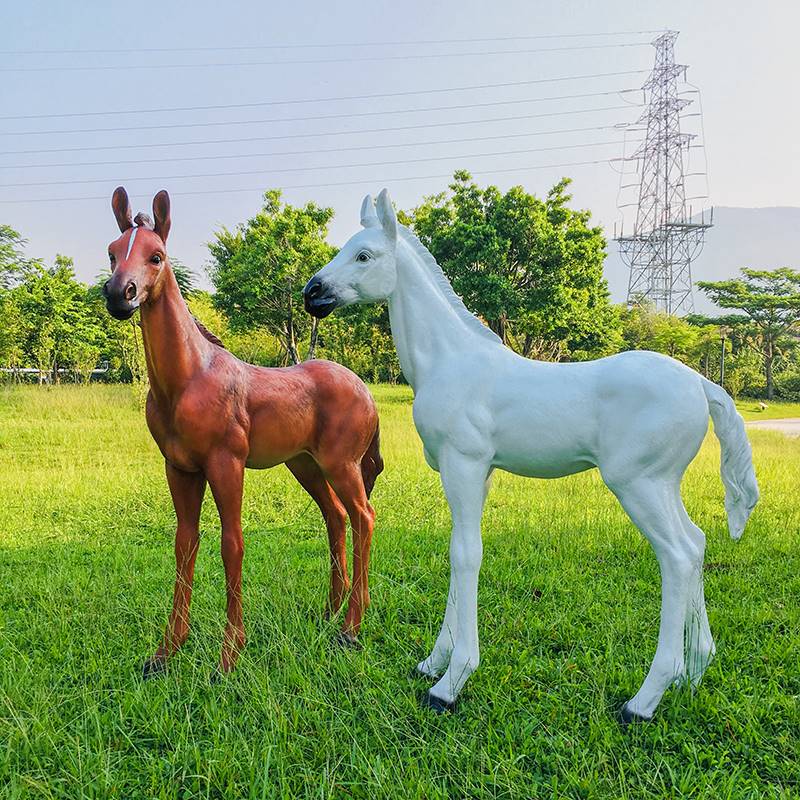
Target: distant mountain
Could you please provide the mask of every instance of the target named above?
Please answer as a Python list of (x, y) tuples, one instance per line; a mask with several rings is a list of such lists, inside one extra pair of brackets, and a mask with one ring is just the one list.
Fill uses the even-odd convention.
[[(800, 269), (800, 208), (790, 207), (748, 208), (716, 207), (714, 213), (714, 227), (707, 232), (704, 250), (692, 265), (693, 280), (721, 280), (735, 276), (742, 266), (769, 269), (785, 266)], [(628, 269), (622, 262), (615, 242), (609, 241), (609, 253), (604, 268), (614, 302), (625, 302), (628, 280)], [(706, 299), (706, 295), (695, 287), (694, 294), (695, 310), (700, 313), (718, 313), (717, 309)]]

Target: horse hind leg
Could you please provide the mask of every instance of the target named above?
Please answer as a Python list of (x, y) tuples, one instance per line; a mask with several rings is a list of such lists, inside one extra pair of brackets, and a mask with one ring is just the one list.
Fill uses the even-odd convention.
[(360, 466), (363, 483), (367, 498), (369, 499), (375, 484), (376, 478), (380, 475), (384, 468), (384, 463), (380, 451), (380, 438), (379, 427), (376, 423), (376, 429), (366, 451), (362, 457)]
[(342, 644), (355, 645), (365, 611), (370, 602), (368, 575), (371, 544), (375, 517), (375, 513), (368, 499), (359, 462), (344, 462), (326, 466), (323, 471), (346, 510), (349, 517), (353, 534), (353, 578), (352, 587), (341, 635)]
[(286, 465), (296, 479), (317, 504), (325, 521), (328, 535), (331, 568), (330, 585), (325, 617), (334, 616), (339, 610), (350, 588), (350, 583), (347, 570), (346, 541), (346, 510), (326, 480), (320, 468), (310, 455), (304, 454), (288, 461)]
[(703, 575), (703, 564), (706, 540), (703, 531), (690, 519), (681, 500), (678, 496), (681, 515), (685, 530), (696, 551), (695, 569), (693, 570), (685, 624), (686, 662), (687, 672), (693, 688), (697, 688), (705, 671), (714, 657), (716, 650), (709, 624), (704, 594)]
[(698, 550), (687, 534), (681, 517), (678, 482), (661, 479), (639, 479), (622, 485), (614, 485), (612, 489), (634, 523), (650, 542), (660, 565), (662, 590), (661, 615), (657, 649), (647, 676), (635, 696), (622, 707), (622, 719), (627, 722), (637, 719), (650, 720), (666, 689), (674, 683), (681, 683), (687, 678), (684, 647), (684, 631), (691, 592), (696, 586), (694, 576), (701, 565)]

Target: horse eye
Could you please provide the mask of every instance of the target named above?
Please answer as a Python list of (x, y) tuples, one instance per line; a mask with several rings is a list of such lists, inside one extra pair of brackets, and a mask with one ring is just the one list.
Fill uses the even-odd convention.
[(368, 261), (370, 257), (368, 253), (362, 251), (362, 252), (359, 253), (357, 257), (357, 261), (364, 263)]
[(110, 253), (109, 254), (109, 259), (112, 264), (116, 261), (114, 254)]
[(159, 254), (156, 254), (151, 257), (151, 263), (156, 264), (156, 265), (161, 263), (161, 258)]

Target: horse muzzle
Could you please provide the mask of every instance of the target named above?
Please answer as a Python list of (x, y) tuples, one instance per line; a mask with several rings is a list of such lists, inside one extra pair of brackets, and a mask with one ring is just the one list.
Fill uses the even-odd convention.
[(304, 299), (304, 306), (307, 312), (313, 316), (320, 319), (329, 315), (339, 304), (338, 300), (318, 277), (313, 277), (308, 283), (304, 289), (303, 293)]
[(130, 281), (121, 289), (115, 286), (113, 278), (103, 283), (102, 292), (106, 302), (106, 307), (111, 316), (119, 320), (126, 320), (131, 318), (136, 310), (139, 306), (139, 302), (137, 298), (137, 288), (134, 282)]

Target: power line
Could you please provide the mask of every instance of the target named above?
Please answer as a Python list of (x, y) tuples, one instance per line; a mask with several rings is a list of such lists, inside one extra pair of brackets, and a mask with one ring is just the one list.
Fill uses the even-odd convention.
[[(311, 133), (299, 133), (261, 137), (252, 137), (206, 140), (191, 142), (143, 143), (128, 145), (103, 145), (99, 146), (6, 151), (5, 155), (34, 154), (44, 153), (134, 149), (160, 147), (173, 147), (194, 145), (238, 143), (332, 136), (378, 133), (411, 130), (426, 128), (490, 123), (569, 115), (577, 113), (588, 113), (584, 111), (569, 111), (556, 113), (523, 115), (487, 119), (430, 123), (369, 129)], [(625, 109), (630, 106), (618, 106), (592, 110), (596, 112)], [(540, 132), (543, 134), (551, 132)]]
[[(364, 145), (341, 146), (333, 148), (318, 148), (302, 150), (282, 151), (264, 153), (224, 154), (201, 156), (170, 157), (151, 159), (137, 159), (82, 162), (70, 162), (42, 164), (0, 165), (0, 169), (67, 168), (93, 166), (117, 166), (123, 164), (142, 164), (176, 162), (289, 156), (294, 155), (303, 155), (411, 147), (432, 146), (450, 144), (525, 138), (542, 134), (569, 133), (617, 129), (618, 126), (595, 126), (543, 132), (530, 132), (479, 137), (454, 138), (442, 140), (428, 140), (421, 142), (397, 143), (387, 143)], [(561, 145), (553, 147), (537, 148), (541, 150), (550, 150), (571, 149), (589, 145)]]
[(149, 69), (216, 68), (260, 66), (286, 66), (343, 63), (356, 63), (380, 61), (400, 61), (445, 58), (452, 58), (526, 54), (524, 55), (583, 50), (612, 49), (647, 46), (650, 42), (634, 42), (609, 44), (568, 46), (534, 49), (482, 51), (388, 55), (377, 55), (358, 57), (347, 57), (328, 59), (312, 59), (285, 61), (216, 62), (202, 63), (177, 63), (165, 64), (157, 62), (144, 64), (126, 65), (114, 64), (108, 65), (78, 66), (0, 67), (0, 72), (9, 73), (91, 71), (107, 71)]
[(363, 42), (269, 44), (255, 45), (180, 47), (148, 48), (81, 49), (15, 50), (0, 51), (0, 55), (86, 54), (92, 54), (160, 52), (246, 51), (276, 49), (305, 49), (351, 47), (400, 46), (479, 43), (484, 42), (519, 41), (554, 39), (588, 38), (608, 36), (644, 35), (661, 33), (657, 30), (640, 30), (615, 32), (568, 34), (544, 34), (536, 35), (451, 39), (405, 41)]
[[(52, 135), (84, 133), (110, 132), (215, 127), (231, 125), (255, 125), (281, 123), (378, 116), (390, 114), (407, 114), (483, 108), (507, 105), (516, 105), (538, 101), (526, 99), (513, 99), (515, 100), (491, 101), (481, 103), (440, 106), (429, 108), (411, 108), (358, 112), (351, 112), (271, 119), (232, 120), (164, 124), (154, 125), (89, 128), (43, 131), (18, 131), (0, 132), (0, 135), (11, 136)], [(551, 112), (545, 116), (557, 116), (576, 113), (586, 113), (606, 110), (604, 107), (599, 109), (580, 109), (562, 112)]]
[[(304, 184), (284, 185), (281, 189), (300, 189), (360, 185), (372, 185), (389, 182), (401, 182), (417, 180), (428, 180), (448, 178), (452, 177), (451, 172), (432, 175), (422, 175), (395, 177), (385, 180), (370, 179)], [(607, 164), (614, 159), (599, 159), (555, 164), (532, 165), (490, 170), (476, 171), (477, 175), (517, 173), (541, 169)], [(21, 199), (0, 199), (0, 204), (14, 203), (16, 204), (27, 203), (95, 201), (108, 199), (107, 195), (100, 196)], [(213, 194), (224, 194), (258, 192), (263, 191), (263, 187), (252, 188), (220, 189), (213, 189), (177, 192), (172, 192), (170, 196), (195, 196)]]
[[(398, 92), (301, 99), (275, 100), (246, 103), (122, 110), (56, 113), (29, 115), (0, 116), (0, 121), (75, 117), (106, 116), (121, 114), (166, 113), (213, 110), (223, 110), (281, 105), (286, 105), (387, 98), (425, 94), (430, 94), (525, 86), (544, 83), (618, 76), (625, 76), (645, 73), (649, 70), (632, 70), (623, 72), (599, 73), (592, 75), (572, 76), (456, 87), (416, 90)], [(622, 89), (617, 91), (598, 92), (535, 98), (530, 102), (579, 98), (638, 92), (640, 89)]]
[(260, 170), (247, 170), (191, 174), (118, 177), (78, 179), (0, 184), (0, 189), (9, 188), (26, 188), (31, 187), (116, 182), (121, 183), (133, 181), (160, 181), (239, 176), (248, 175), (290, 173), (317, 170), (345, 169), (406, 164), (412, 164), (438, 161), (528, 154), (547, 150), (570, 149), (601, 146), (618, 145), (624, 143), (620, 140), (611, 142), (588, 143), (577, 145), (549, 148), (532, 148), (486, 153), (474, 153), (372, 162), (361, 162), (348, 164), (289, 167)]

